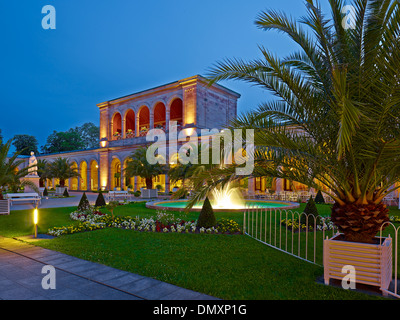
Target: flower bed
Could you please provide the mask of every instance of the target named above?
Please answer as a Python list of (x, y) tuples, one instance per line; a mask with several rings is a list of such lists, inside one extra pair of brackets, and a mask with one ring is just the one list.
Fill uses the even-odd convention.
[[(303, 223), (299, 222), (299, 219), (285, 219), (281, 220), (281, 224), (282, 226), (286, 226), (288, 229), (292, 229), (297, 232), (300, 230), (301, 231), (313, 231), (314, 227), (314, 222), (313, 217), (309, 217), (308, 225), (308, 229), (306, 223)], [(334, 225), (329, 217), (320, 217), (320, 215), (317, 219), (316, 228), (317, 231), (328, 230), (334, 229)]]
[(79, 225), (74, 225), (62, 227), (55, 227), (48, 230), (48, 234), (56, 236), (100, 229), (108, 227), (148, 232), (161, 232), (165, 233), (169, 232), (184, 233), (202, 233), (215, 234), (219, 233), (240, 234), (241, 230), (238, 224), (232, 220), (222, 219), (218, 221), (217, 226), (209, 228), (197, 228), (197, 221), (186, 221), (176, 217), (172, 214), (168, 214), (164, 211), (157, 211), (155, 217), (146, 218), (123, 216), (118, 216), (114, 217), (91, 208), (85, 211), (75, 211), (70, 214), (70, 218), (75, 221), (79, 221)]

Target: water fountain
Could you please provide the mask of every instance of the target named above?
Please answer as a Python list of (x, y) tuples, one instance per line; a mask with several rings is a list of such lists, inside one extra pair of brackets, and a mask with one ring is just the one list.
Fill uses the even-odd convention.
[[(224, 187), (214, 189), (211, 193), (210, 197), (210, 201), (214, 210), (214, 211), (227, 212), (242, 212), (247, 209), (253, 208), (268, 209), (292, 209), (300, 207), (299, 203), (270, 200), (246, 199), (243, 198), (240, 188), (235, 187), (228, 183)], [(189, 200), (174, 200), (162, 201), (156, 200), (158, 201), (146, 203), (146, 207), (155, 209), (175, 211), (184, 211)], [(191, 211), (200, 211), (203, 203), (202, 201), (192, 207)]]

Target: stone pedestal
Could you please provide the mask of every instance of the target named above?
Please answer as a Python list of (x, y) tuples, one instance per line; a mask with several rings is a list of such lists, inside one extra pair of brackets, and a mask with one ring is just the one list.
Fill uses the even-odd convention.
[[(28, 175), (23, 178), (23, 180), (32, 182), (39, 190), (40, 185), (39, 182), (40, 178), (39, 176), (35, 174), (36, 175)], [(34, 190), (29, 186), (25, 186), (25, 193), (38, 192)]]

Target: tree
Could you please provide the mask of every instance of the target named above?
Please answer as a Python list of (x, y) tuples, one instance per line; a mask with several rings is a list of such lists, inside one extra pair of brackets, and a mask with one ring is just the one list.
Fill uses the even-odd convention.
[(95, 207), (101, 207), (106, 206), (106, 204), (103, 193), (101, 192), (103, 191), (100, 191), (97, 198), (96, 199), (95, 203)]
[(90, 204), (85, 192), (84, 192), (82, 196), (78, 205), (77, 210), (83, 212), (89, 209), (90, 209)]
[(48, 173), (46, 170), (48, 161), (44, 159), (38, 159), (37, 162), (37, 175), (40, 177), (39, 182), (41, 187), (43, 187), (45, 184), (45, 180), (50, 177), (48, 177)]
[(49, 135), (44, 146), (41, 147), (43, 153), (58, 153), (62, 152), (78, 150), (83, 149), (85, 145), (77, 130), (71, 129), (66, 132), (59, 132), (53, 131), (52, 135)]
[(206, 228), (210, 228), (216, 225), (216, 218), (213, 209), (209, 200), (207, 196), (203, 204), (197, 223), (197, 227), (202, 228), (200, 227)]
[(38, 142), (36, 138), (34, 136), (28, 135), (22, 134), (24, 135), (15, 135), (13, 139), (13, 143), (12, 143), (18, 153), (19, 151), (21, 155), (29, 155), (32, 151), (36, 154), (38, 154)]
[(14, 190), (20, 186), (24, 186), (28, 185), (34, 189), (37, 187), (32, 183), (23, 179), (28, 173), (29, 167), (24, 168), (21, 166), (25, 163), (25, 159), (18, 159), (19, 153), (17, 152), (10, 156), (8, 156), (9, 151), (11, 146), (12, 140), (10, 140), (0, 147), (0, 199), (4, 199), (2, 194), (7, 187), (10, 188), (14, 188)]
[(65, 188), (63, 193), (63, 197), (69, 197), (69, 194), (67, 188)]
[(68, 178), (80, 177), (80, 175), (77, 170), (77, 169), (72, 167), (70, 162), (68, 159), (59, 157), (52, 162), (49, 162), (46, 167), (45, 170), (45, 176), (50, 179), (54, 178), (59, 179), (60, 187), (64, 187), (65, 185), (65, 180), (70, 179)]
[(44, 146), (41, 147), (43, 153), (57, 153), (85, 149), (97, 148), (99, 145), (99, 128), (92, 123), (88, 122), (79, 127), (71, 128), (68, 131), (62, 132), (53, 131), (53, 133), (49, 135)]
[(315, 221), (318, 222), (319, 214), (316, 204), (312, 197), (311, 195), (309, 199), (303, 212), (306, 214), (301, 214), (300, 217), (300, 224), (303, 225), (307, 225), (307, 223), (309, 227), (313, 227)]
[(164, 166), (158, 163), (154, 164), (150, 164), (147, 160), (146, 154), (148, 150), (145, 148), (140, 148), (133, 152), (133, 153), (129, 159), (126, 166), (125, 171), (126, 176), (130, 178), (135, 177), (133, 176), (138, 176), (145, 179), (146, 183), (146, 189), (152, 189), (153, 185), (152, 179), (160, 174), (164, 174), (166, 170)]
[(100, 131), (99, 127), (94, 124), (90, 122), (86, 123), (85, 123), (81, 126), (76, 128), (80, 136), (83, 141), (84, 147), (86, 149), (98, 148), (99, 146), (99, 141)]
[[(255, 111), (246, 113), (233, 121), (231, 128), (255, 128), (255, 174), (272, 176), (299, 182), (319, 190), (324, 186), (334, 201), (331, 216), (332, 220), (346, 240), (371, 243), (383, 224), (388, 220), (388, 210), (381, 200), (386, 196), (400, 187), (395, 185), (400, 174), (400, 132), (398, 115), (400, 111), (400, 42), (399, 37), (400, 29), (399, 2), (391, 0), (354, 0), (354, 29), (343, 27), (342, 0), (330, 0), (331, 15), (323, 14), (319, 4), (312, 0), (306, 0), (307, 15), (298, 22), (285, 14), (272, 10), (259, 13), (255, 23), (261, 30), (275, 30), (288, 36), (297, 45), (298, 51), (280, 59), (260, 45), (261, 58), (249, 61), (238, 59), (228, 59), (218, 62), (209, 72), (210, 84), (221, 80), (236, 79), (260, 86), (278, 98), (266, 102)], [(231, 167), (213, 172), (226, 180), (235, 178)], [(204, 195), (213, 185), (203, 186), (199, 184), (198, 195)]]
[(318, 190), (318, 191), (315, 198), (315, 203), (320, 204), (326, 203), (325, 202), (324, 198), (321, 191), (322, 190)]

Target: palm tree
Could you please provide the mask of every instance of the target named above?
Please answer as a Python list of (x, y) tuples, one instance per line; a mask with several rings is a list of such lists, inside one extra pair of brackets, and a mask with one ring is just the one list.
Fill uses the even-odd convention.
[(73, 168), (69, 160), (65, 158), (59, 157), (52, 162), (48, 162), (44, 171), (43, 175), (47, 178), (51, 179), (54, 178), (59, 179), (60, 188), (65, 186), (65, 180), (70, 179), (68, 178), (80, 177), (80, 175), (77, 170), (76, 168)]
[(152, 189), (153, 183), (152, 179), (160, 174), (164, 174), (166, 170), (164, 166), (158, 163), (154, 164), (150, 164), (147, 160), (146, 153), (147, 153), (147, 149), (143, 147), (136, 150), (130, 157), (124, 170), (127, 178), (131, 178), (135, 176), (138, 176), (145, 179), (146, 183), (146, 189)]
[(8, 142), (0, 146), (0, 200), (4, 199), (2, 194), (7, 187), (15, 191), (22, 186), (29, 186), (35, 190), (36, 186), (32, 183), (23, 179), (28, 173), (29, 167), (24, 168), (20, 168), (21, 165), (25, 163), (25, 159), (18, 159), (19, 152), (14, 153), (10, 158), (8, 155), (12, 141), (13, 140), (9, 140)]
[(48, 173), (46, 170), (48, 163), (48, 161), (44, 159), (38, 159), (37, 162), (37, 173), (40, 178), (40, 186), (44, 186), (44, 181), (50, 177), (48, 177)]
[[(186, 163), (182, 163), (178, 161), (169, 167), (168, 174), (170, 182), (173, 183), (180, 181), (182, 182), (182, 187), (174, 194), (172, 198), (177, 198), (186, 197), (189, 191), (196, 190), (192, 182), (194, 181), (192, 178), (208, 172), (213, 168), (217, 167), (221, 164), (217, 163), (213, 163), (213, 153), (212, 146), (205, 144), (199, 145), (190, 143), (192, 144), (187, 144), (187, 150), (186, 154), (189, 158), (191, 152), (197, 153), (197, 163), (190, 162)], [(203, 163), (204, 157), (202, 159), (202, 151), (206, 152), (208, 159), (207, 163)], [(219, 162), (223, 162), (223, 152), (219, 154)]]
[[(396, 184), (400, 175), (400, 38), (400, 1), (388, 0), (356, 0), (352, 3), (355, 10), (353, 28), (344, 28), (342, 11), (344, 0), (329, 0), (331, 11), (330, 15), (323, 14), (319, 3), (313, 0), (306, 0), (307, 15), (298, 21), (283, 13), (271, 10), (260, 13), (254, 23), (262, 30), (275, 30), (288, 36), (300, 50), (280, 59), (260, 45), (261, 58), (250, 61), (239, 59), (227, 59), (219, 62), (209, 71), (210, 84), (222, 80), (232, 79), (244, 81), (261, 87), (274, 94), (278, 98), (260, 105), (254, 112), (248, 112), (232, 122), (232, 128), (255, 129), (256, 167), (253, 176), (272, 176), (300, 182), (330, 195), (335, 200), (330, 217), (348, 241), (372, 242), (383, 223), (388, 220), (388, 210), (382, 201), (385, 196), (399, 188)], [(214, 185), (235, 177), (232, 168), (214, 170)], [(213, 185), (205, 186), (203, 181), (197, 196), (204, 196)]]

